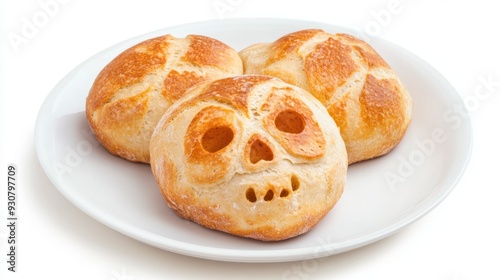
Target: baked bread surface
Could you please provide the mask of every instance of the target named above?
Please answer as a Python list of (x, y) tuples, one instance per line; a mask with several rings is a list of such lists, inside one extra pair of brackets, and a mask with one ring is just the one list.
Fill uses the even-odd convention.
[(405, 134), (411, 120), (412, 106), (412, 98), (398, 76), (377, 52), (365, 42), (349, 34), (331, 34), (318, 29), (309, 29), (288, 34), (271, 43), (261, 43), (250, 46), (240, 51), (245, 73), (275, 76), (289, 83), (300, 87), (312, 93), (326, 108), (339, 127), (347, 149), (350, 164), (387, 154), (400, 142)]
[(149, 140), (156, 124), (167, 108), (184, 95), (186, 89), (200, 82), (242, 74), (242, 63), (236, 51), (218, 40), (204, 36), (196, 35), (189, 35), (185, 38), (176, 38), (171, 35), (166, 35), (144, 41), (124, 51), (103, 68), (95, 80), (86, 101), (86, 115), (92, 130), (102, 145), (111, 153), (131, 161), (149, 163)]
[(334, 206), (343, 192), (347, 169), (347, 156), (343, 140), (335, 123), (321, 103), (305, 90), (285, 83), (279, 79), (267, 76), (246, 75), (205, 82), (189, 89), (185, 96), (167, 110), (155, 129), (150, 143), (151, 167), (156, 180), (167, 203), (180, 217), (191, 220), (206, 227), (236, 235), (266, 241), (282, 240), (302, 234), (313, 228)]

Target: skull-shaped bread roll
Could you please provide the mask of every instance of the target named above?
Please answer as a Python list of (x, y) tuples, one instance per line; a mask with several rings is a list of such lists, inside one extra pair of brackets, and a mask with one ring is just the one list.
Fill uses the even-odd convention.
[(349, 164), (383, 155), (392, 150), (402, 139), (411, 120), (412, 98), (396, 74), (374, 49), (365, 42), (347, 34), (332, 34), (319, 30), (303, 30), (288, 34), (271, 43), (261, 43), (247, 47), (239, 53), (243, 61), (245, 74), (261, 74), (274, 76), (280, 78), (286, 82), (300, 87), (310, 92), (324, 105), (339, 127), (347, 149)]
[(167, 110), (155, 129), (150, 143), (151, 165), (153, 173), (167, 203), (179, 216), (196, 222), (206, 227), (236, 235), (265, 241), (282, 240), (305, 233), (315, 226), (337, 202), (343, 192), (347, 169), (347, 156), (344, 143), (334, 122), (320, 102), (303, 89), (285, 83), (281, 80), (273, 77), (248, 75), (228, 78), (201, 84), (190, 89), (183, 98)]
[(185, 38), (176, 38), (171, 35), (166, 35), (144, 41), (124, 51), (111, 61), (97, 76), (87, 98), (86, 107), (86, 115), (92, 130), (100, 142), (109, 152), (131, 161), (144, 162), (149, 162), (149, 141), (155, 126), (167, 108), (183, 95), (186, 89), (200, 82), (222, 78), (241, 74), (243, 70), (241, 60), (235, 50), (220, 41), (208, 37), (197, 35), (190, 35)]

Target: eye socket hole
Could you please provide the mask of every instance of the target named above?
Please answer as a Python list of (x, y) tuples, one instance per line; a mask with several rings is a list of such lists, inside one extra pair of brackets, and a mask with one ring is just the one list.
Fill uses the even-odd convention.
[(274, 157), (272, 149), (265, 143), (258, 139), (254, 141), (253, 141), (250, 148), (250, 161), (253, 165), (261, 160), (268, 161), (272, 161)]
[(202, 148), (211, 153), (215, 153), (230, 144), (234, 136), (232, 129), (226, 126), (222, 126), (218, 127), (213, 127), (206, 131), (201, 140)]
[(285, 110), (280, 112), (275, 119), (275, 125), (277, 129), (283, 132), (295, 134), (301, 133), (305, 128), (305, 123), (303, 117), (298, 113), (292, 110)]

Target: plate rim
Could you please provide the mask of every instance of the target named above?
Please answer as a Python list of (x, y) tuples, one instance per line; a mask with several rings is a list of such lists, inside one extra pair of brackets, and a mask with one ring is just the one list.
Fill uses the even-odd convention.
[[(349, 239), (347, 242), (323, 244), (312, 247), (306, 247), (291, 249), (256, 250), (219, 248), (196, 244), (160, 236), (139, 227), (128, 225), (118, 220), (108, 218), (109, 214), (100, 213), (83, 204), (68, 191), (58, 184), (63, 184), (49, 167), (51, 165), (47, 154), (44, 150), (44, 122), (50, 120), (50, 113), (54, 106), (54, 102), (63, 91), (58, 89), (69, 82), (73, 76), (92, 60), (124, 45), (163, 33), (169, 32), (174, 29), (189, 29), (199, 25), (210, 26), (217, 26), (223, 24), (247, 24), (251, 22), (282, 24), (289, 22), (301, 25), (314, 25), (356, 31), (351, 28), (324, 22), (279, 18), (235, 18), (231, 19), (198, 21), (166, 27), (130, 38), (117, 43), (100, 51), (86, 59), (65, 75), (55, 86), (47, 96), (42, 104), (38, 113), (35, 125), (35, 149), (37, 157), (44, 172), (57, 190), (75, 206), (97, 221), (123, 234), (146, 244), (171, 252), (189, 256), (220, 261), (241, 262), (280, 262), (313, 259), (337, 254), (352, 250), (375, 242), (394, 234), (423, 217), (441, 203), (451, 192), (460, 181), (468, 166), (473, 148), (473, 129), (470, 117), (464, 118), (460, 129), (467, 129), (467, 138), (466, 152), (461, 154), (462, 160), (459, 170), (446, 189), (433, 199), (431, 203), (417, 213), (413, 211), (387, 226), (373, 231), (371, 234)], [(426, 61), (405, 49), (382, 38), (374, 37), (375, 40), (395, 48), (418, 61), (436, 73), (438, 78), (453, 90), (453, 97), (463, 105), (463, 99), (450, 82), (438, 71)], [(323, 249), (318, 252), (318, 248)]]

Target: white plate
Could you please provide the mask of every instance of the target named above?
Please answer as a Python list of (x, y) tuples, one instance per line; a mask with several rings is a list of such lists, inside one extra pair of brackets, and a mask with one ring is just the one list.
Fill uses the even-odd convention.
[[(57, 189), (78, 208), (102, 223), (137, 240), (172, 252), (209, 259), (244, 262), (273, 262), (308, 259), (336, 254), (366, 245), (391, 235), (426, 214), (443, 200), (457, 183), (467, 165), (472, 145), (471, 123), (468, 117), (454, 110), (464, 104), (452, 86), (434, 69), (415, 55), (383, 40), (366, 37), (356, 31), (326, 24), (282, 19), (237, 19), (202, 22), (167, 28), (119, 43), (90, 58), (72, 71), (55, 87), (42, 106), (37, 119), (35, 135), (38, 158), (45, 172)], [(169, 33), (180, 38), (193, 33), (214, 37), (239, 50), (253, 43), (273, 41), (284, 34), (304, 28), (321, 28), (332, 33), (339, 32), (349, 33), (367, 40), (389, 63), (397, 72), (410, 91), (414, 99), (413, 121), (403, 141), (387, 156), (350, 166), (344, 195), (334, 209), (310, 233), (285, 241), (268, 243), (246, 239), (207, 229), (177, 217), (168, 207), (161, 196), (148, 165), (131, 163), (111, 155), (98, 144), (92, 135), (84, 115), (85, 99), (96, 76), (105, 65), (123, 50), (145, 39)]]

